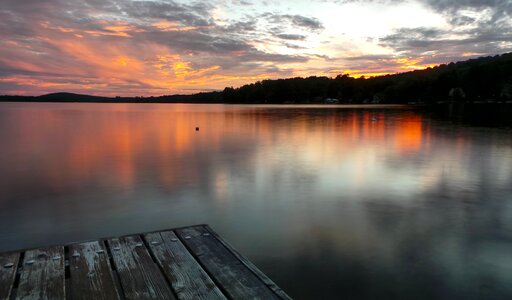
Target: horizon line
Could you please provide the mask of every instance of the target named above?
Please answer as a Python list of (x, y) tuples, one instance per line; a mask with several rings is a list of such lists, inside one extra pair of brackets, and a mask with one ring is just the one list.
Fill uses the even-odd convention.
[(43, 94), (35, 95), (12, 95), (6, 94), (0, 95), (0, 97), (32, 97), (34, 98), (52, 95), (63, 94), (71, 94), (81, 96), (85, 96), (103, 98), (109, 98), (113, 99), (120, 98), (157, 98), (162, 97), (185, 96), (192, 96), (200, 94), (213, 93), (222, 93), (227, 88), (232, 88), (236, 89), (259, 82), (269, 81), (286, 80), (300, 78), (306, 79), (309, 78), (314, 77), (334, 79), (340, 76), (346, 76), (350, 78), (366, 80), (390, 76), (394, 76), (411, 73), (424, 71), (454, 64), (492, 57), (498, 57), (509, 54), (512, 54), (512, 52), (507, 52), (499, 54), (475, 57), (466, 60), (454, 61), (439, 64), (434, 66), (430, 66), (420, 69), (416, 69), (404, 72), (389, 73), (372, 76), (365, 76), (372, 73), (355, 75), (348, 73), (341, 73), (334, 76), (318, 75), (314, 75), (303, 77), (301, 76), (269, 79), (260, 80), (235, 87), (231, 86), (226, 86), (220, 90), (211, 89), (199, 90), (198, 92), (189, 94), (164, 94), (155, 96), (145, 95), (141, 95), (121, 96), (117, 95), (113, 96), (109, 96), (94, 94), (85, 94), (81, 92), (72, 92), (62, 91)]

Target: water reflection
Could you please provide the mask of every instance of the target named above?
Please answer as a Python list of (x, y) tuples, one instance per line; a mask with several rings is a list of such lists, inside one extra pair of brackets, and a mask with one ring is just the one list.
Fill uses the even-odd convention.
[(512, 187), (512, 137), (509, 130), (454, 126), (430, 119), (420, 112), (400, 107), (308, 107), (94, 104), (17, 104), (1, 103), (0, 111), (0, 250), (28, 247), (181, 226), (196, 223), (209, 223), (296, 298), (486, 299), (510, 299), (512, 290), (507, 284), (512, 276)]

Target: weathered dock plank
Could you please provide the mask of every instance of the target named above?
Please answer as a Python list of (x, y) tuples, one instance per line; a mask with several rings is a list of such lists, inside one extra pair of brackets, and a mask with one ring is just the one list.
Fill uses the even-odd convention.
[(3, 254), (0, 254), (0, 299), (8, 299), (10, 298), (14, 283), (20, 255), (19, 253), (7, 253)]
[(144, 237), (148, 243), (150, 249), (160, 265), (176, 293), (178, 298), (182, 300), (205, 299), (227, 299), (186, 248), (172, 231), (161, 232), (146, 234)]
[(139, 236), (127, 236), (129, 237), (116, 238), (108, 240), (115, 266), (119, 275), (121, 283), (126, 299), (175, 299), (174, 295), (164, 276), (158, 267), (153, 261), (149, 253), (142, 240)]
[(220, 286), (228, 295), (231, 299), (280, 299), (267, 285), (250, 270), (214, 236), (203, 226), (197, 226), (175, 230), (177, 234), (203, 266)]
[(94, 241), (90, 242), (71, 245), (69, 248), (69, 262), (71, 281), (70, 287), (72, 299), (101, 299), (110, 300), (121, 299), (117, 290), (108, 256), (108, 253), (103, 241)]
[(17, 292), (16, 299), (65, 299), (65, 268), (64, 247), (60, 246), (26, 251), (25, 255), (20, 273), (20, 280)]
[(242, 255), (230, 244), (219, 235), (208, 225), (204, 225), (205, 229), (218, 240), (234, 255), (249, 269), (258, 277), (275, 293), (281, 298), (285, 300), (291, 300), (292, 298), (290, 297), (275, 283), (260, 270), (250, 261)]
[(63, 246), (58, 246), (0, 254), (0, 300), (24, 299), (112, 299), (116, 300), (133, 299), (177, 299), (181, 300), (204, 299), (222, 300), (251, 299), (291, 299), (281, 289), (216, 233), (206, 224), (197, 226), (82, 242)]

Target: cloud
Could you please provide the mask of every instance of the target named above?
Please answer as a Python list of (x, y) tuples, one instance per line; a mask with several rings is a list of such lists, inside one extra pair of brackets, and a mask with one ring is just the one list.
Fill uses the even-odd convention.
[(512, 14), (512, 2), (508, 0), (463, 0), (459, 1), (437, 0), (425, 0), (425, 4), (434, 10), (443, 14), (444, 14), (450, 23), (457, 26), (475, 24), (480, 27), (485, 26), (496, 26), (501, 29), (505, 26), (510, 27)]
[(247, 21), (239, 21), (229, 24), (225, 29), (226, 32), (242, 34), (255, 31), (257, 30), (257, 21), (255, 20), (251, 20)]
[(289, 19), (295, 25), (301, 27), (307, 28), (313, 31), (316, 31), (324, 29), (323, 25), (322, 24), (318, 19), (297, 15), (289, 16), (291, 15), (285, 15), (282, 17), (285, 17)]
[(456, 34), (452, 31), (433, 28), (405, 28), (397, 29), (394, 33), (380, 39), (381, 45), (391, 48), (405, 56), (410, 57), (429, 55), (459, 56), (464, 53), (487, 54), (497, 54), (510, 51), (512, 50), (512, 31), (492, 28), (480, 27), (471, 29), (461, 30)]
[(284, 24), (289, 24), (297, 28), (304, 29), (314, 32), (322, 31), (324, 27), (321, 22), (317, 19), (312, 17), (308, 17), (299, 15), (281, 14), (272, 14), (268, 13), (264, 15), (275, 25)]
[(186, 25), (195, 26), (205, 26), (212, 25), (212, 21), (209, 12), (214, 8), (206, 2), (190, 4), (181, 4), (171, 1), (164, 2), (156, 1), (127, 1), (122, 3), (119, 8), (129, 16), (134, 18), (147, 20), (150, 19), (160, 19), (172, 22), (173, 21), (179, 22)]
[(379, 38), (379, 44), (393, 51), (403, 57), (420, 57), (425, 64), (433, 64), (444, 63), (470, 56), (489, 55), (512, 51), (512, 24), (511, 20), (512, 8), (512, 2), (507, 0), (466, 0), (458, 1), (436, 0), (423, 0), (424, 4), (431, 9), (443, 15), (448, 22), (449, 27), (434, 27), (396, 28), (393, 33)]
[[(512, 1), (508, 0), (417, 0), (415, 1), (426, 6), (438, 13), (445, 15), (450, 22), (455, 25), (462, 25), (470, 23), (476, 20), (474, 16), (477, 16), (485, 10), (490, 10), (492, 17), (487, 21), (494, 22), (501, 19), (510, 18), (512, 15)], [(406, 0), (324, 0), (324, 2), (329, 2), (341, 4), (348, 4), (348, 3), (365, 5), (372, 4), (379, 4), (384, 5), (393, 6), (409, 2)], [(473, 16), (464, 15), (469, 13)]]
[(250, 6), (254, 4), (249, 1), (241, 0), (232, 0), (233, 4), (243, 6)]
[[(215, 21), (213, 4), (205, 2), (149, 1), (101, 1), (97, 0), (69, 1), (58, 0), (24, 1), (4, 0), (0, 5), (0, 67), (1, 93), (19, 88), (18, 93), (41, 93), (64, 90), (112, 94), (131, 94), (145, 91), (150, 94), (166, 94), (183, 91), (220, 89), (229, 84), (243, 83), (282, 74), (280, 68), (270, 68), (274, 64), (290, 64), (307, 62), (309, 58), (303, 55), (278, 53), (258, 48), (254, 45), (259, 22), (253, 19), (237, 19), (222, 23)], [(290, 24), (299, 22), (301, 27), (313, 28), (318, 26), (307, 18), (300, 23), (298, 16), (284, 17)], [(269, 37), (264, 35), (260, 37), (262, 43)], [(237, 5), (249, 5), (241, 2)]]
[(443, 10), (456, 11), (467, 8), (471, 8), (480, 9), (489, 7), (502, 12), (510, 12), (512, 8), (512, 3), (507, 0), (460, 0), (456, 1), (446, 0), (424, 0), (424, 2), (432, 7), (437, 10)]
[(305, 40), (306, 38), (306, 36), (305, 35), (295, 34), (275, 34), (275, 36), (281, 39), (288, 40)]
[(350, 70), (357, 74), (394, 72), (416, 68), (451, 59), (458, 60), (469, 55), (486, 55), (512, 50), (511, 6), (510, 1), (463, 0), (457, 1), (422, 0), (423, 5), (414, 7), (436, 12), (446, 20), (446, 24), (435, 26), (392, 28), (377, 36), (348, 37), (343, 35), (332, 18), (332, 11), (321, 11), (327, 9), (341, 9), (348, 3), (361, 6), (374, 5), (380, 9), (402, 5), (419, 0), (399, 1), (383, 0), (336, 1), (318, 0), (314, 3), (315, 10), (301, 2), (266, 3), (244, 0), (195, 1), (173, 0), (1, 0), (0, 5), (0, 95), (6, 91), (37, 94), (64, 90), (78, 92), (116, 95), (185, 93), (189, 91), (218, 89), (247, 83), (257, 80), (287, 76), (332, 75)]

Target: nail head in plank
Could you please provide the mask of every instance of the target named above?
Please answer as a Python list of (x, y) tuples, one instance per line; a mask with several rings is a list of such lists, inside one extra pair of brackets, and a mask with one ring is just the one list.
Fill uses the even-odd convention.
[[(280, 299), (277, 295), (259, 278), (249, 269), (230, 251), (218, 240), (209, 236), (202, 235), (210, 232), (205, 228), (201, 226), (199, 227), (191, 227), (176, 230), (177, 235), (182, 238), (186, 245), (197, 258), (202, 265), (229, 296), (234, 299)], [(188, 240), (183, 238), (190, 235)]]
[(112, 255), (121, 283), (125, 295), (127, 299), (175, 299), (171, 289), (164, 276), (158, 267), (152, 259), (148, 251), (139, 236), (129, 236), (127, 237), (115, 238), (108, 240), (109, 247), (114, 248), (119, 247), (118, 251), (112, 251)]
[(204, 270), (178, 239), (174, 232), (170, 231), (161, 232), (146, 234), (144, 237), (148, 243), (151, 251), (170, 282), (179, 299), (183, 300), (204, 299), (227, 299)]
[(11, 294), (14, 282), (20, 254), (16, 252), (10, 253), (0, 254), (0, 299), (9, 299)]
[(105, 246), (103, 241), (94, 241), (84, 243), (71, 245), (69, 248), (70, 257), (69, 261), (71, 281), (71, 293), (73, 299), (120, 299), (115, 283)]
[(24, 264), (20, 274), (20, 280), (17, 292), (16, 299), (65, 299), (65, 275), (64, 254), (64, 248), (60, 246), (25, 251), (24, 261), (29, 261), (33, 260), (33, 264)]

